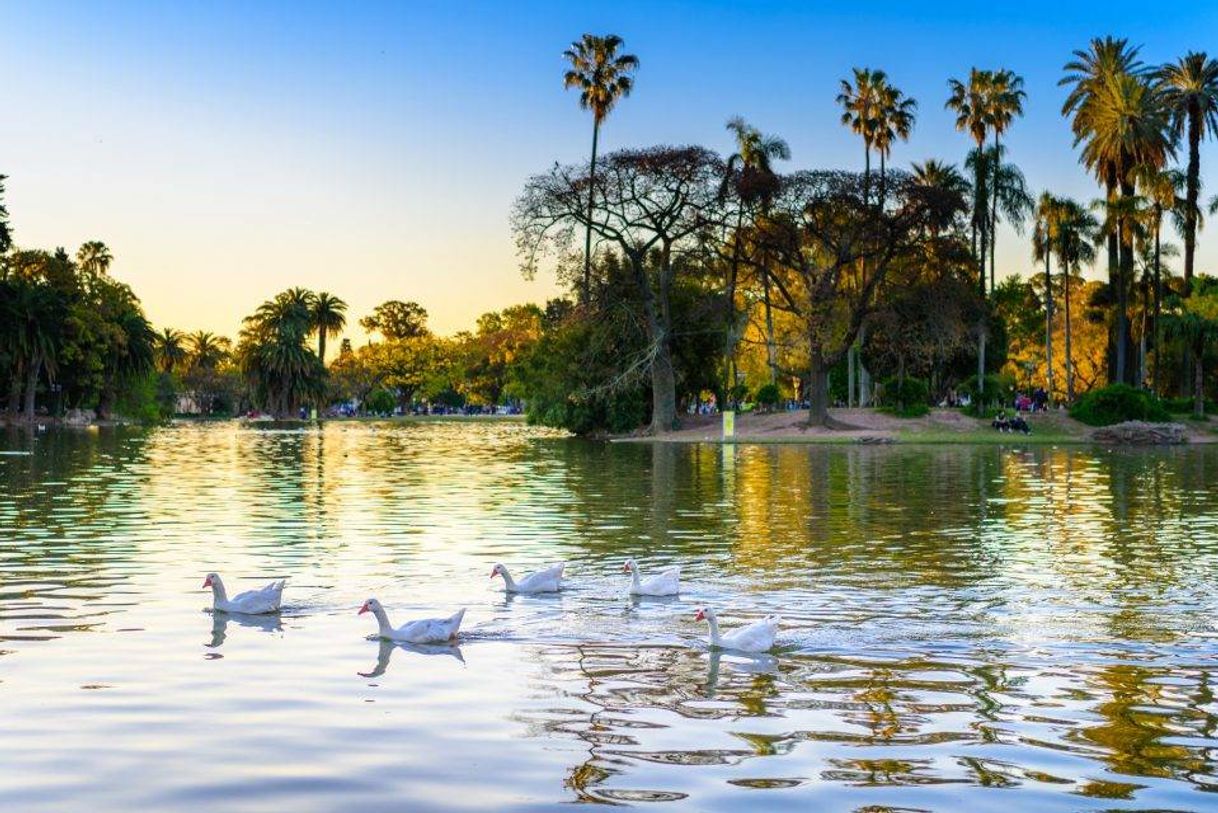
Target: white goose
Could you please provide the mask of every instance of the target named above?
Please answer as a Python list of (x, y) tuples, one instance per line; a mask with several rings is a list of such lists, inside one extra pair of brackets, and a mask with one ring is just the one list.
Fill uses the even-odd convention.
[(781, 619), (777, 616), (770, 616), (726, 634), (721, 634), (719, 628), (715, 611), (710, 608), (698, 608), (695, 621), (706, 620), (710, 628), (710, 643), (714, 647), (745, 652), (764, 652), (770, 650), (774, 645), (777, 629)]
[(528, 575), (516, 582), (503, 564), (495, 564), (489, 576), (493, 579), (496, 575), (504, 577), (506, 593), (516, 593), (529, 594), (558, 592), (563, 587), (561, 582), (565, 563), (560, 563), (543, 570)]
[(679, 594), (680, 587), (679, 582), (680, 571), (679, 567), (673, 567), (645, 579), (641, 579), (638, 567), (634, 559), (628, 559), (623, 566), (623, 571), (633, 574), (629, 594), (639, 596), (674, 596)]
[(203, 587), (213, 589), (213, 610), (231, 613), (256, 614), (273, 613), (279, 611), (285, 580), (274, 581), (261, 588), (244, 592), (229, 599), (225, 587), (219, 575), (215, 572), (207, 574)]
[(430, 644), (450, 641), (457, 636), (465, 611), (465, 607), (448, 618), (438, 618), (422, 619), (408, 622), (397, 628), (391, 625), (385, 610), (377, 599), (369, 598), (360, 609), (357, 614), (372, 612), (378, 623), (378, 632), (376, 637), (385, 640), (413, 644)]

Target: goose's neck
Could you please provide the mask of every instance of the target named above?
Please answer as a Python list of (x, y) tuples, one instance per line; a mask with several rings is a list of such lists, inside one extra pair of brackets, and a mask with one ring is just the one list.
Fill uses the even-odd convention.
[(212, 579), (211, 585), (213, 592), (214, 605), (218, 605), (227, 601), (227, 596), (225, 587), (222, 581), (217, 577)]
[(721, 641), (721, 637), (719, 628), (716, 617), (712, 614), (708, 613), (706, 617), (710, 630), (710, 638), (712, 645), (719, 646)]
[(505, 567), (501, 569), (501, 574), (506, 586), (508, 590), (512, 590), (517, 586), (509, 571)]
[(378, 624), (378, 634), (383, 638), (390, 638), (393, 628), (390, 623), (384, 608), (379, 608), (373, 611)]
[(632, 581), (632, 585), (635, 589), (640, 587), (640, 578), (639, 571), (637, 566), (631, 566)]

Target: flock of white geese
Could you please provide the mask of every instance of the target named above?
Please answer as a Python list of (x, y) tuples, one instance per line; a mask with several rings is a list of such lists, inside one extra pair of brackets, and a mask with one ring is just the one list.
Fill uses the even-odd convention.
[[(446, 618), (427, 618), (410, 621), (397, 627), (393, 626), (383, 605), (375, 598), (370, 598), (358, 609), (358, 614), (371, 613), (377, 622), (376, 638), (387, 641), (411, 644), (438, 644), (457, 640), (465, 611), (464, 607)], [(714, 648), (752, 653), (766, 652), (773, 648), (780, 618), (771, 616), (725, 633), (720, 631), (716, 614), (712, 607), (697, 608), (695, 620), (707, 622), (710, 630), (709, 643)], [(280, 610), (285, 581), (281, 580), (229, 597), (221, 577), (214, 572), (207, 575), (203, 587), (213, 590), (213, 611), (218, 612), (252, 615), (275, 613)], [(503, 564), (494, 564), (490, 577), (502, 577), (507, 594), (537, 594), (556, 593), (563, 589), (564, 562), (515, 580)], [(636, 596), (666, 597), (677, 596), (680, 591), (680, 571), (676, 566), (644, 579), (634, 559), (627, 559), (622, 570), (631, 574), (630, 594)]]

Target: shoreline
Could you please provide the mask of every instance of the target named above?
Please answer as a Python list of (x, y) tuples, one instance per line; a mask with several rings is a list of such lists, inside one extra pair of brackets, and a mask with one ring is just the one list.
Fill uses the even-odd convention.
[[(722, 418), (720, 414), (686, 416), (681, 429), (660, 436), (628, 435), (610, 437), (610, 442), (629, 443), (695, 443), (722, 445), (1039, 445), (1115, 446), (1132, 447), (1144, 444), (1113, 444), (1095, 439), (1091, 434), (1097, 429), (1070, 418), (1065, 412), (1055, 411), (1025, 416), (1032, 429), (1030, 434), (1000, 432), (991, 427), (988, 420), (970, 417), (955, 409), (935, 408), (926, 415), (914, 418), (902, 418), (868, 408), (832, 408), (829, 416), (847, 429), (832, 429), (806, 426), (806, 410), (770, 413), (750, 413), (736, 416), (736, 434), (729, 439), (722, 436)], [(1149, 446), (1186, 446), (1218, 443), (1218, 424), (1181, 420), (1185, 442), (1176, 444), (1145, 444)]]

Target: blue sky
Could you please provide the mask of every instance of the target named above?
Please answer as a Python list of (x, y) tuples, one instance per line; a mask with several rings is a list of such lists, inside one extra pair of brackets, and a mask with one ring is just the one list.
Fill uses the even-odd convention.
[[(0, 173), (10, 175), (8, 201), (20, 245), (51, 247), (102, 238), (118, 257), (113, 273), (136, 287), (155, 323), (232, 332), (259, 301), (292, 284), (329, 290), (347, 299), (356, 318), (387, 297), (417, 300), (431, 311), (435, 327), (445, 332), (467, 326), (483, 311), (553, 295), (552, 282), (521, 280), (507, 221), (509, 208), (527, 175), (586, 155), (591, 122), (561, 85), (561, 51), (582, 32), (618, 33), (641, 61), (635, 94), (620, 105), (602, 131), (604, 148), (659, 143), (701, 143), (725, 151), (731, 146), (723, 122), (736, 114), (789, 140), (793, 167), (861, 167), (862, 145), (837, 122), (837, 83), (854, 65), (881, 68), (921, 106), (912, 140), (894, 149), (894, 165), (933, 156), (960, 162), (968, 143), (942, 107), (948, 78), (978, 67), (1010, 67), (1026, 79), (1026, 116), (1011, 131), (1009, 157), (1022, 167), (1032, 188), (1091, 199), (1097, 190), (1077, 163), (1056, 82), (1071, 51), (1109, 32), (1142, 44), (1144, 59), (1157, 63), (1212, 44), (1218, 27), (1218, 5), (1163, 4), (1147, 19), (1144, 4), (968, 3), (622, 3), (527, 2), (275, 3), (95, 3), (29, 2), (0, 9)], [(999, 237), (999, 272), (1028, 272), (1027, 240), (1005, 231)], [(1218, 240), (1201, 235), (1200, 270), (1218, 271)], [(1218, 149), (1203, 150), (1203, 176), (1214, 179)]]

